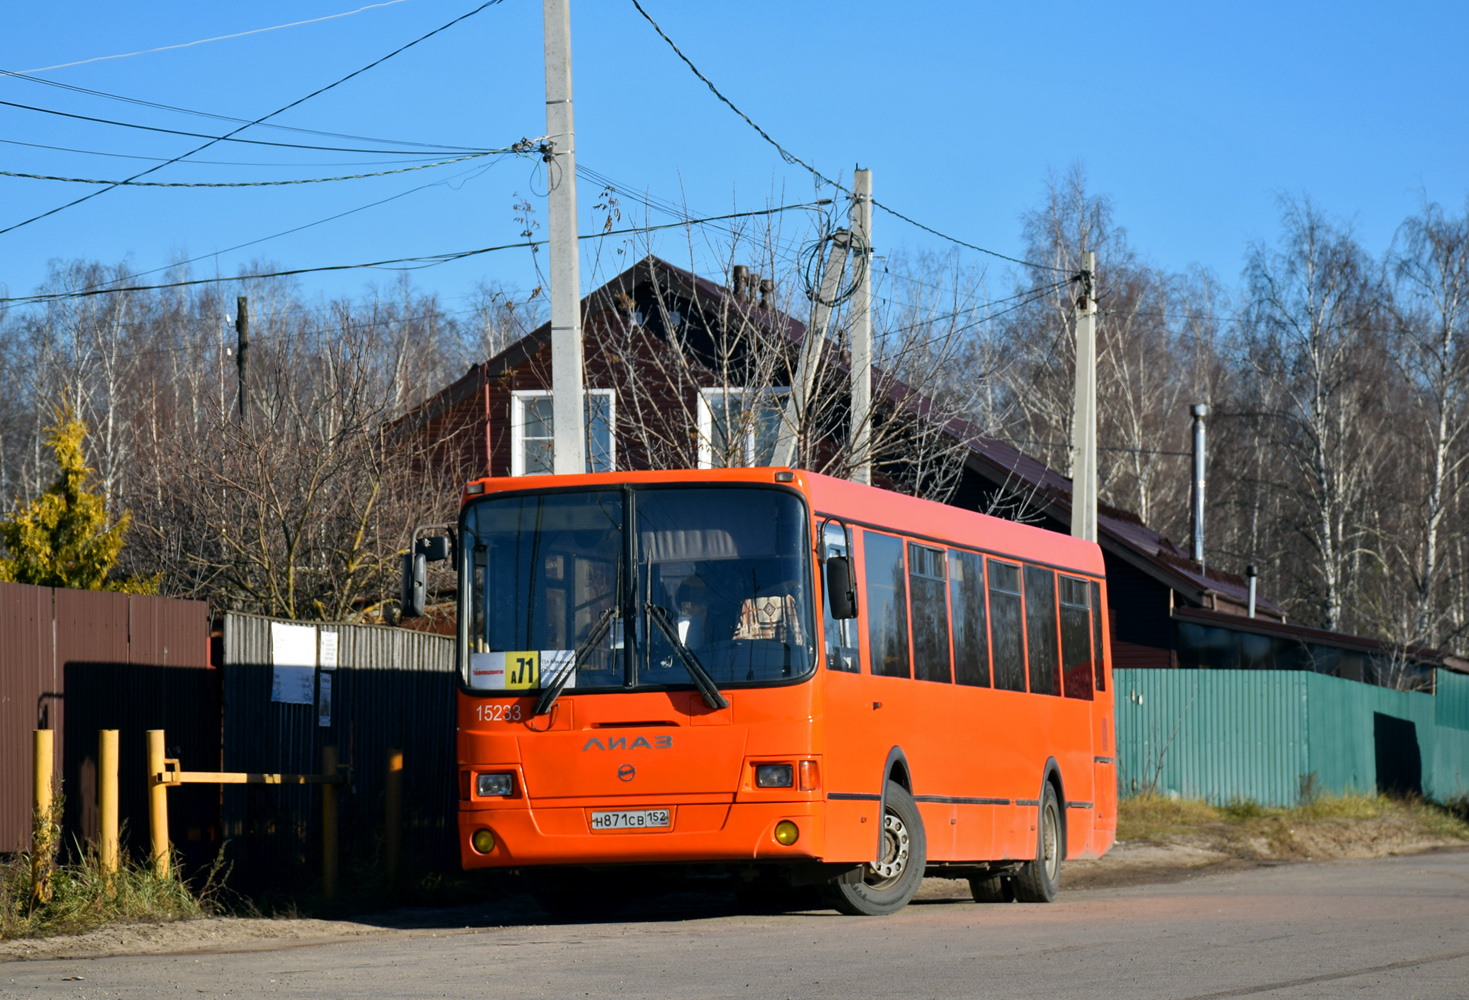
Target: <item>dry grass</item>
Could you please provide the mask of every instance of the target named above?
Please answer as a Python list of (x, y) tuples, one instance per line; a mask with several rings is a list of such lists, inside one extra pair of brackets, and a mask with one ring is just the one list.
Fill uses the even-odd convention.
[(1203, 802), (1152, 796), (1124, 799), (1120, 804), (1117, 836), (1120, 841), (1192, 845), (1244, 859), (1283, 859), (1378, 856), (1469, 842), (1469, 809), (1375, 795), (1317, 796), (1294, 808), (1271, 808), (1247, 800), (1216, 807)]
[[(110, 924), (124, 922), (161, 922), (195, 918), (214, 912), (221, 874), (217, 867), (204, 875), (197, 890), (178, 876), (178, 861), (175, 857), (168, 877), (158, 877), (149, 865), (133, 861), (124, 853), (116, 873), (105, 872), (95, 851), (87, 850), (77, 864), (58, 864), (56, 845), (60, 829), (54, 821), (41, 827), (43, 848), (38, 864), (33, 865), (32, 853), (20, 853), (0, 860), (0, 940), (80, 933)], [(43, 894), (36, 891), (38, 880), (48, 889)]]

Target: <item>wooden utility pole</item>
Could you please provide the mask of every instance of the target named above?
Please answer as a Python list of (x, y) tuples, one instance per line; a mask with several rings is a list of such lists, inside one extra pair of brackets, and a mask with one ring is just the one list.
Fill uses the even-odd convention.
[(1083, 252), (1080, 277), (1081, 293), (1076, 304), (1076, 354), (1072, 457), (1072, 502), (1071, 535), (1092, 542), (1097, 542), (1097, 475), (1096, 344), (1095, 252)]
[(582, 332), (579, 296), (579, 270), (569, 0), (543, 0), (547, 147), (543, 157), (547, 169), (550, 275), (553, 430), (553, 472), (559, 476), (586, 472), (584, 421)]
[(851, 341), (851, 411), (850, 441), (854, 464), (852, 472), (853, 482), (871, 485), (871, 394), (872, 390), (871, 279), (873, 257), (871, 239), (871, 170), (858, 168), (854, 174), (853, 195), (850, 217), (856, 251), (862, 256), (856, 264), (857, 276), (852, 298)]
[(248, 298), (240, 295), (237, 299), (236, 329), (237, 335), (238, 397), (238, 404), (241, 421), (245, 420), (247, 413), (248, 381), (249, 319), (248, 312)]
[(811, 324), (807, 329), (784, 409), (771, 462), (772, 466), (793, 466), (799, 463), (800, 427), (806, 413), (808, 402), (814, 391), (827, 331), (851, 249), (850, 233), (846, 230), (838, 230), (829, 237), (830, 249), (814, 298)]

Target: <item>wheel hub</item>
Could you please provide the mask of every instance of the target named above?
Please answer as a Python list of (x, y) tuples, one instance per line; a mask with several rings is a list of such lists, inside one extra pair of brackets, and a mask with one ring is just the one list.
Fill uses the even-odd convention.
[(1042, 839), (1043, 863), (1047, 878), (1054, 880), (1059, 866), (1059, 822), (1054, 807), (1049, 802), (1043, 821), (1043, 834)]
[(910, 835), (906, 826), (898, 816), (888, 812), (884, 817), (883, 848), (882, 854), (878, 861), (869, 866), (873, 874), (886, 881), (900, 876), (907, 867), (910, 854)]

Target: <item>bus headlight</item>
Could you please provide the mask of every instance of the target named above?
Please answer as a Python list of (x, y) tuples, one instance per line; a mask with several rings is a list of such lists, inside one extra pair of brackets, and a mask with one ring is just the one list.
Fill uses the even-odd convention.
[(760, 788), (789, 788), (793, 786), (793, 766), (789, 764), (762, 764), (755, 767), (756, 786)]
[(476, 792), (479, 797), (504, 797), (512, 795), (514, 790), (514, 777), (512, 773), (479, 773), (476, 780)]
[(494, 849), (496, 842), (493, 832), (486, 828), (480, 828), (474, 832), (471, 838), (471, 845), (479, 854), (488, 854)]
[(774, 834), (776, 841), (784, 846), (789, 846), (795, 843), (799, 837), (799, 830), (796, 824), (788, 820), (782, 820), (776, 824)]

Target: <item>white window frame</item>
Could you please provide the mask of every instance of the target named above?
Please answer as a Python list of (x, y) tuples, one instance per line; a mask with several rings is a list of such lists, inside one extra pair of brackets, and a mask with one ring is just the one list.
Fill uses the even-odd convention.
[[(745, 387), (730, 387), (702, 388), (698, 389), (697, 412), (698, 434), (698, 467), (702, 469), (713, 468), (713, 411), (711, 400), (720, 397), (738, 397), (742, 399), (747, 396), (769, 394), (775, 398), (783, 408), (790, 392), (789, 387), (774, 386), (760, 389), (752, 389)], [(753, 462), (755, 446), (755, 427), (753, 422), (746, 433), (742, 458), (744, 467), (748, 467)]]
[[(510, 420), (511, 434), (511, 476), (525, 476), (525, 405), (527, 400), (549, 398), (553, 395), (550, 391), (536, 390), (513, 390), (511, 394)], [(610, 471), (617, 469), (616, 406), (615, 392), (611, 389), (585, 389), (584, 394), (590, 396), (607, 397), (610, 429), (609, 438), (609, 449)]]

